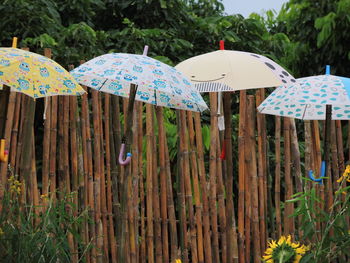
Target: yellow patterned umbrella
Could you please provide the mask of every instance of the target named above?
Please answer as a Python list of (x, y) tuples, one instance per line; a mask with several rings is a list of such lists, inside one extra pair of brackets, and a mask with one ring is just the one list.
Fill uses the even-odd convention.
[(35, 98), (57, 95), (80, 95), (86, 92), (65, 69), (53, 60), (35, 53), (15, 48), (0, 48), (0, 83), (9, 86), (12, 91), (20, 92)]

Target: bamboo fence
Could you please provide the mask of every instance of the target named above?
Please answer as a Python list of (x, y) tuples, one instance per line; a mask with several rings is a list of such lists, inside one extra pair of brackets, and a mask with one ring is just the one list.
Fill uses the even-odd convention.
[[(248, 96), (246, 91), (224, 94), (223, 108), (225, 120), (225, 131), (218, 131), (217, 94), (210, 93), (210, 116), (204, 120), (199, 113), (176, 111), (177, 146), (171, 145), (164, 119), (166, 112), (163, 108), (136, 102), (134, 113), (132, 151), (133, 155), (131, 165), (121, 168), (117, 162), (121, 138), (125, 130), (123, 123), (128, 100), (88, 89), (88, 93), (80, 97), (56, 97), (34, 100), (18, 93), (9, 92), (5, 86), (0, 95), (0, 135), (6, 139), (6, 148), (9, 152), (9, 159), (0, 165), (1, 176), (0, 199), (7, 190), (6, 181), (13, 173), (24, 183), (21, 199), (23, 203), (34, 205), (35, 212), (39, 214), (39, 207), (45, 208), (47, 201), (42, 195), (57, 200), (67, 193), (74, 193), (73, 203), (77, 206), (79, 212), (87, 210), (91, 220), (84, 221), (79, 229), (84, 244), (92, 243), (93, 247), (81, 258), (78, 242), (71, 233), (67, 236), (71, 253), (71, 262), (158, 262), (175, 262), (177, 258), (184, 262), (203, 263), (260, 262), (269, 238), (277, 238), (283, 234), (300, 235), (300, 218), (290, 217), (294, 210), (293, 204), (285, 203), (283, 210), (281, 204), (295, 193), (309, 186), (301, 181), (304, 172), (320, 168), (321, 152), (321, 123), (314, 121), (306, 121), (298, 127), (305, 127), (305, 153), (303, 158), (299, 151), (296, 123), (290, 119), (263, 115), (256, 112), (256, 107), (265, 97), (264, 89)], [(335, 180), (344, 172), (348, 146), (343, 141), (342, 125), (349, 125), (336, 120), (332, 125), (331, 134), (330, 171)], [(325, 209), (329, 209), (337, 183), (330, 179), (325, 187), (319, 186), (318, 193), (325, 202)], [(205, 144), (203, 126), (210, 126), (209, 150)], [(234, 122), (233, 114), (239, 115), (239, 121)], [(44, 54), (50, 58), (50, 50), (46, 49)], [(45, 108), (46, 120), (41, 119)], [(267, 125), (274, 132), (268, 134)], [(305, 162), (305, 168), (301, 168), (301, 162)], [(33, 129), (39, 125), (41, 131)], [(239, 98), (239, 105), (233, 103)], [(169, 153), (175, 150), (176, 155)]]

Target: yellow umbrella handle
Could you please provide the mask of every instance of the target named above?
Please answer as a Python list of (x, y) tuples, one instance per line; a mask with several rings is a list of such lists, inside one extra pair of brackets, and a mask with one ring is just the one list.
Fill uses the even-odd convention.
[(0, 142), (0, 161), (5, 162), (7, 162), (8, 158), (8, 152), (9, 151), (5, 150), (5, 146), (6, 142), (5, 139), (1, 139)]

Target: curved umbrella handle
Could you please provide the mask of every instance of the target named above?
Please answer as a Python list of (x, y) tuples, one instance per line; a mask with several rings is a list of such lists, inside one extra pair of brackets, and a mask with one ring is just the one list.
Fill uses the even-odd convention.
[(125, 151), (125, 144), (123, 143), (122, 142), (119, 155), (119, 159), (118, 160), (120, 165), (124, 166), (129, 164), (130, 163), (132, 154), (130, 153), (125, 154), (127, 155), (127, 156), (125, 160), (123, 160), (123, 158)]
[(325, 173), (325, 169), (326, 169), (325, 165), (325, 161), (322, 161), (321, 166), (321, 175), (320, 177), (316, 179), (315, 177), (314, 179), (313, 172), (311, 169), (309, 172), (309, 178), (313, 181), (319, 183), (321, 186), (322, 184)]

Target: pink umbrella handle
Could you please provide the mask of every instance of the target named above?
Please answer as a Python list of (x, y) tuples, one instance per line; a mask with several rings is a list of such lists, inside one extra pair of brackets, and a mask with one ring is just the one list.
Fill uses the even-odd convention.
[(125, 166), (129, 164), (130, 163), (132, 154), (131, 153), (127, 153), (127, 156), (125, 160), (123, 160), (123, 158), (125, 151), (125, 145), (123, 142), (121, 145), (119, 156), (119, 160), (118, 160), (120, 165)]

